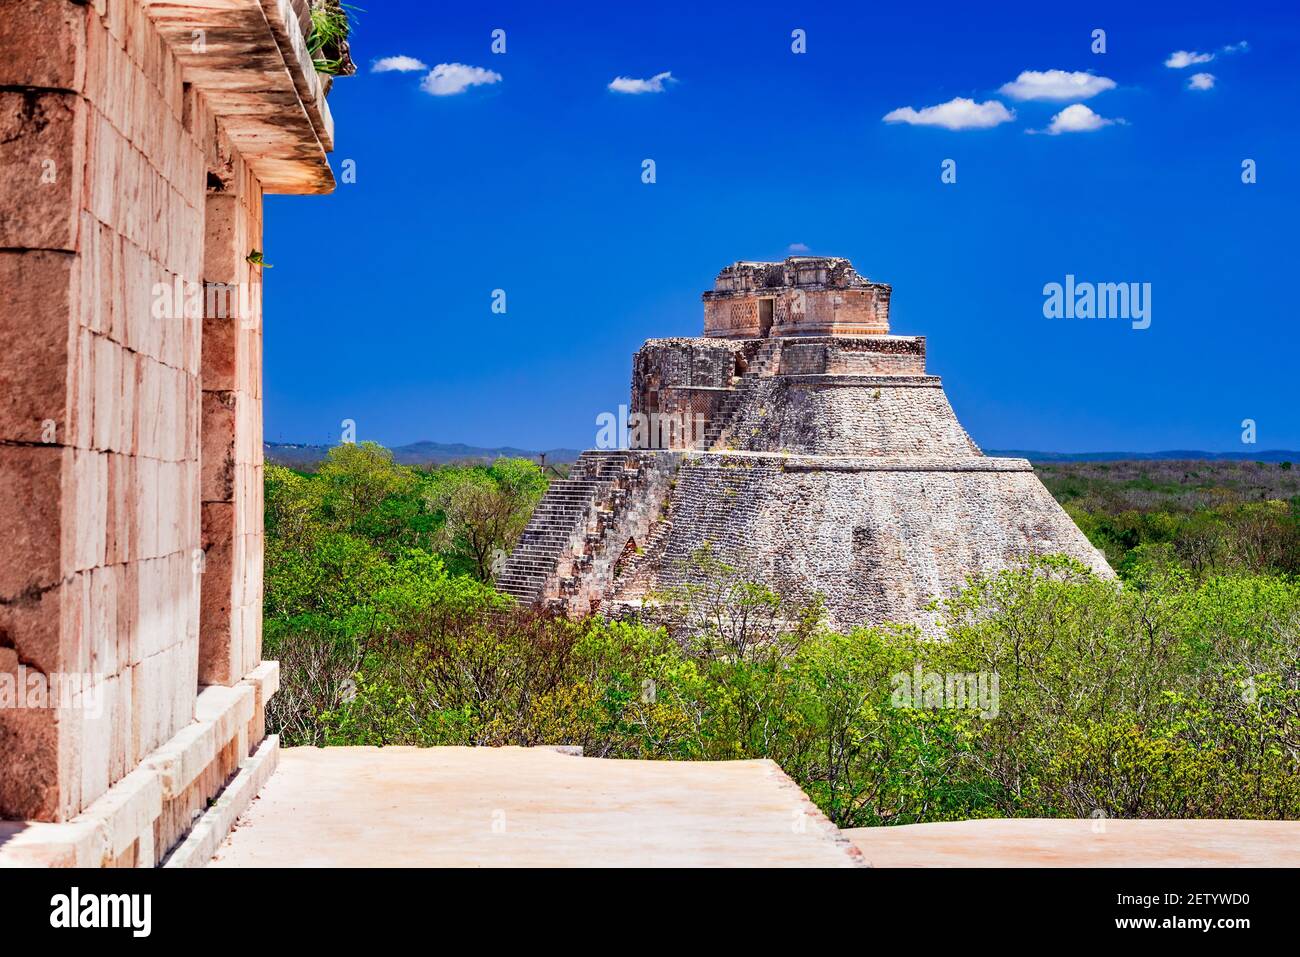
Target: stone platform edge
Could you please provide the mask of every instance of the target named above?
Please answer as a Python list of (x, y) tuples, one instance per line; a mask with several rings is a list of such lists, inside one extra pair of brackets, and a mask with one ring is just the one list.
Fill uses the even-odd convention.
[(810, 827), (818, 831), (841, 851), (845, 857), (845, 867), (870, 867), (862, 850), (841, 829), (837, 827), (787, 773), (774, 761), (768, 758), (758, 759), (768, 766), (768, 772), (776, 780), (779, 787), (796, 796), (803, 820), (798, 823), (805, 827)]
[(278, 766), (280, 749), (278, 734), (265, 738), (255, 753), (243, 762), (239, 772), (192, 828), (189, 833), (162, 864), (163, 868), (199, 868), (207, 864), (230, 833), (236, 821), (243, 814)]
[(1022, 458), (976, 457), (957, 459), (929, 458), (890, 458), (856, 457), (832, 458), (817, 456), (792, 456), (784, 462), (784, 470), (790, 472), (813, 471), (888, 472), (953, 472), (964, 473), (987, 472), (1033, 472), (1032, 463)]
[(848, 387), (867, 388), (942, 388), (942, 377), (935, 375), (898, 374), (894, 375), (869, 375), (834, 373), (788, 373), (780, 372), (768, 377), (790, 385), (829, 388), (844, 388)]
[(824, 471), (919, 472), (1034, 472), (1032, 463), (1025, 458), (1007, 457), (973, 456), (954, 458), (930, 456), (831, 456), (737, 450), (703, 450), (690, 449), (677, 452), (687, 461), (696, 465), (704, 464), (708, 460), (732, 460), (738, 463), (745, 461), (777, 465), (787, 472)]
[[(264, 661), (234, 686), (203, 686), (197, 697), (194, 720), (156, 750), (74, 819), (63, 823), (0, 821), (0, 867), (154, 867), (181, 849), (200, 824), (212, 828), (211, 811), (232, 806), (253, 780), (257, 782), (248, 800), (273, 772), (278, 754), (278, 737), (264, 738), (264, 708), (279, 687), (280, 674), (278, 661)], [(250, 754), (251, 744), (261, 742), (255, 753)]]

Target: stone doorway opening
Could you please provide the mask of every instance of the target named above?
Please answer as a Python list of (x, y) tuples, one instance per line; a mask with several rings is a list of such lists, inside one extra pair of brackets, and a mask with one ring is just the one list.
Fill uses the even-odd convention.
[(774, 298), (763, 298), (758, 300), (758, 312), (760, 337), (765, 338), (769, 337), (773, 323), (774, 311)]

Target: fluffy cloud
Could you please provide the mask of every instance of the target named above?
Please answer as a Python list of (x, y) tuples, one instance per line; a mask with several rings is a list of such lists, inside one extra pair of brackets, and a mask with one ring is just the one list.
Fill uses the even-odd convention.
[(1182, 69), (1194, 64), (1208, 63), (1214, 59), (1214, 53), (1203, 53), (1179, 50), (1173, 53), (1166, 59), (1164, 66), (1174, 69)]
[(811, 252), (811, 248), (807, 245), (801, 242), (797, 242), (789, 245), (786, 252), (790, 255), (804, 255)]
[(663, 92), (666, 88), (666, 83), (675, 82), (670, 71), (665, 71), (647, 79), (642, 79), (619, 76), (608, 84), (608, 89), (615, 92), (628, 94), (657, 93)]
[(435, 66), (421, 81), (421, 89), (432, 95), (439, 96), (455, 95), (463, 92), (473, 86), (494, 84), (502, 80), (502, 76), (494, 71), (458, 63), (443, 63)]
[[(1216, 57), (1216, 53), (1204, 53), (1192, 51), (1179, 50), (1171, 54), (1165, 61), (1164, 66), (1174, 69), (1182, 69), (1192, 65), (1207, 63), (1213, 61)], [(1243, 40), (1236, 43), (1228, 44), (1220, 48), (1219, 52), (1226, 55), (1248, 52), (1250, 48), (1249, 43)]]
[(1214, 75), (1206, 72), (1203, 72), (1194, 74), (1190, 77), (1187, 85), (1189, 89), (1196, 90), (1208, 90), (1214, 87), (1216, 79)]
[(1104, 118), (1084, 104), (1072, 104), (1055, 115), (1046, 130), (1047, 134), (1056, 135), (1063, 133), (1090, 132), (1118, 123), (1122, 124), (1126, 121)]
[(1000, 102), (991, 100), (980, 103), (968, 98), (959, 97), (942, 104), (927, 107), (917, 110), (909, 106), (893, 110), (883, 117), (885, 123), (905, 123), (911, 125), (936, 126), (951, 130), (978, 129), (989, 128), (1014, 119), (1015, 113), (1009, 110)]
[(371, 73), (392, 72), (409, 72), (420, 71), (428, 69), (427, 65), (416, 58), (404, 55), (397, 55), (377, 59), (372, 66)]
[(1087, 99), (1116, 86), (1115, 80), (1081, 71), (1069, 72), (1061, 70), (1031, 71), (1020, 72), (1016, 80), (1005, 84), (1000, 88), (1000, 92), (1017, 100), (1076, 100)]

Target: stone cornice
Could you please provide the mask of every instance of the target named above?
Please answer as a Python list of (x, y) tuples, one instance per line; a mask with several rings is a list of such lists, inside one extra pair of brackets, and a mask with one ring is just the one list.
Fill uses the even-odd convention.
[(665, 453), (679, 456), (694, 465), (717, 464), (743, 466), (747, 464), (775, 466), (786, 472), (815, 471), (879, 472), (1034, 472), (1033, 465), (1025, 458), (977, 456), (949, 457), (919, 454), (914, 456), (813, 455), (785, 452), (733, 450), (684, 450)]
[(290, 0), (141, 0), (143, 7), (181, 65), (184, 80), (200, 90), (234, 146), (269, 193), (306, 194), (331, 192), (335, 183), (325, 155), (333, 146), (332, 122), (321, 83), (311, 63), (297, 15)]
[(926, 375), (863, 375), (819, 373), (807, 374), (778, 374), (772, 377), (792, 385), (815, 387), (837, 387), (942, 388), (942, 380), (940, 376)]

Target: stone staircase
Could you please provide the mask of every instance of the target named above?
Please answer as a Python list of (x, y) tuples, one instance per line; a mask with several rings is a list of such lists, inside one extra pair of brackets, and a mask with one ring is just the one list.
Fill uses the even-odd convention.
[(747, 401), (753, 388), (760, 379), (770, 375), (779, 359), (779, 340), (768, 339), (762, 342), (749, 368), (732, 391), (723, 401), (717, 412), (712, 416), (705, 432), (702, 449), (710, 450), (715, 448), (729, 424), (737, 408)]
[[(643, 559), (639, 556), (630, 561), (625, 580), (616, 582), (612, 553), (623, 548), (624, 527), (644, 508), (661, 503), (666, 490), (645, 472), (653, 466), (652, 452), (629, 450), (591, 450), (581, 453), (568, 478), (553, 480), (496, 581), (497, 589), (527, 606), (541, 605), (554, 610), (583, 613), (599, 604), (595, 599), (605, 592), (626, 600), (627, 586)], [(748, 368), (709, 422), (701, 449), (715, 449), (734, 415), (761, 379), (771, 376), (779, 360), (780, 342), (768, 339), (759, 346)], [(635, 536), (646, 553), (655, 550), (671, 526), (656, 515), (649, 521), (651, 540), (645, 540), (645, 515)], [(606, 542), (612, 529), (619, 531), (620, 542)], [(652, 487), (659, 502), (643, 501)]]
[(636, 452), (630, 450), (590, 451), (582, 452), (567, 478), (553, 480), (496, 581), (496, 588), (526, 605), (534, 605), (557, 597), (548, 586), (558, 576), (559, 591), (563, 591), (590, 561), (592, 548), (599, 545), (617, 513), (626, 502), (642, 470)]

